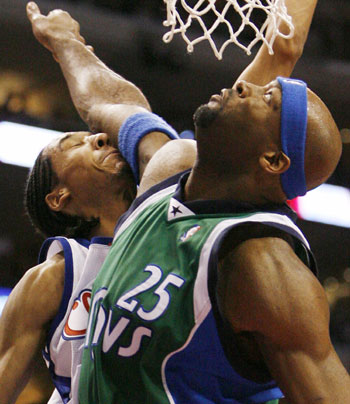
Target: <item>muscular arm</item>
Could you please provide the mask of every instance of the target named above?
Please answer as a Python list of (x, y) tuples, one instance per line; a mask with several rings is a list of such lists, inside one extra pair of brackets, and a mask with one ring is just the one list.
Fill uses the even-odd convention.
[(64, 258), (60, 255), (56, 255), (49, 260), (29, 270), (19, 282), (11, 293), (0, 318), (0, 395), (2, 404), (14, 403), (31, 376), (32, 367), (43, 345), (49, 323), (57, 313), (62, 298), (64, 277)]
[[(285, 39), (281, 37), (277, 37), (273, 45), (274, 55), (270, 55), (265, 44), (262, 45), (254, 59), (242, 73), (237, 80), (244, 80), (259, 85), (265, 85), (279, 76), (289, 77), (294, 69), (295, 65), (302, 54), (316, 6), (318, 0), (286, 0), (286, 4), (288, 12), (292, 19), (295, 29), (293, 38), (289, 39)], [(280, 32), (287, 34), (288, 32), (286, 25), (280, 25)]]
[(274, 237), (246, 240), (233, 250), (223, 261), (220, 273), (220, 308), (235, 333), (248, 332), (255, 340), (266, 365), (290, 404), (340, 404), (349, 402), (350, 378), (337, 356), (331, 343), (328, 329), (329, 317), (328, 303), (323, 289), (313, 274), (299, 259), (285, 240)]
[[(96, 56), (80, 34), (79, 25), (67, 12), (60, 10), (54, 10), (46, 16), (42, 15), (38, 7), (33, 1), (27, 4), (27, 15), (32, 25), (33, 33), (40, 43), (52, 52), (53, 56), (60, 66), (68, 86), (72, 100), (80, 116), (89, 126), (94, 133), (103, 132), (107, 133), (115, 146), (117, 146), (119, 129), (126, 118), (136, 113), (151, 111), (150, 105), (141, 90), (135, 85), (110, 69)], [(141, 140), (138, 151), (140, 172), (140, 177), (149, 160), (160, 147), (170, 140), (165, 134), (158, 132), (152, 132)]]
[(118, 133), (119, 128), (124, 119), (132, 113), (150, 111), (149, 103), (139, 88), (110, 69), (94, 54), (91, 47), (86, 45), (84, 39), (80, 34), (79, 24), (66, 12), (61, 10), (54, 10), (46, 16), (42, 15), (38, 7), (33, 1), (27, 4), (27, 14), (32, 26), (34, 35), (41, 44), (51, 51), (55, 59), (59, 64), (67, 83), (73, 102), (82, 119), (96, 132), (105, 132), (111, 135)]

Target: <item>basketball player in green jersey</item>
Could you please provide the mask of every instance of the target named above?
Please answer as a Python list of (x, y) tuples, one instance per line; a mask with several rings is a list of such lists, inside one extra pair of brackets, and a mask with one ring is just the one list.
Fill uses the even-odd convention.
[(280, 78), (262, 87), (242, 81), (212, 97), (206, 105), (199, 107), (194, 116), (198, 154), (194, 167), (183, 175), (175, 176), (152, 188), (136, 200), (117, 225), (113, 244), (94, 284), (80, 383), (80, 402), (112, 404), (117, 402), (172, 403), (258, 403), (282, 397), (279, 387), (291, 404), (309, 403), (341, 404), (350, 402), (350, 378), (335, 352), (329, 337), (329, 309), (325, 292), (315, 276), (316, 266), (307, 242), (292, 220), (284, 202), (320, 185), (332, 174), (342, 153), (340, 134), (330, 113), (322, 102), (302, 81)]

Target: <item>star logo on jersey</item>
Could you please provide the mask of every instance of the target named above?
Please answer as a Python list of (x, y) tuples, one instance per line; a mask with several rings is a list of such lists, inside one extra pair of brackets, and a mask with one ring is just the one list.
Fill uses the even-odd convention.
[(88, 318), (90, 306), (91, 298), (91, 290), (86, 289), (81, 291), (79, 295), (75, 300), (71, 309), (71, 311), (65, 324), (63, 331), (63, 339), (76, 339), (83, 338), (85, 335), (88, 322)]
[(175, 204), (172, 208), (171, 215), (172, 213), (175, 217), (177, 213), (182, 213), (181, 209), (180, 211), (180, 206), (175, 206)]
[(181, 241), (183, 242), (187, 240), (191, 237), (198, 231), (200, 230), (201, 226), (197, 225), (195, 225), (185, 232), (180, 238)]
[(185, 217), (194, 215), (195, 213), (192, 211), (187, 207), (176, 199), (175, 198), (171, 198), (168, 208), (167, 218), (169, 221), (174, 220), (176, 220)]

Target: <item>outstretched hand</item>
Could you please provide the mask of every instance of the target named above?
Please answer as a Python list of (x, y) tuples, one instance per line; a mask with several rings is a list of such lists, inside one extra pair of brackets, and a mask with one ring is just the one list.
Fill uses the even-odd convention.
[[(55, 53), (55, 44), (57, 41), (73, 39), (81, 42), (85, 45), (85, 39), (80, 34), (80, 28), (79, 23), (72, 18), (67, 12), (58, 9), (51, 11), (46, 17), (41, 13), (39, 8), (35, 2), (28, 2), (26, 9), (28, 18), (31, 22), (34, 35), (42, 45), (52, 52), (54, 59), (58, 61), (57, 55)], [(89, 49), (93, 51), (92, 47), (88, 46)]]

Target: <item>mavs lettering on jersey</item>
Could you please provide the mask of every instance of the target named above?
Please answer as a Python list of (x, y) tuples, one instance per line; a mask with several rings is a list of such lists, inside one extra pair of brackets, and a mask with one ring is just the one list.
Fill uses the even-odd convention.
[[(184, 284), (185, 280), (174, 273), (170, 273), (163, 279), (163, 273), (160, 267), (153, 265), (149, 265), (144, 268), (144, 272), (150, 273), (145, 280), (137, 285), (118, 299), (115, 306), (122, 310), (132, 313), (135, 312), (139, 319), (151, 322), (162, 316), (167, 309), (171, 301), (171, 295), (167, 287), (171, 285), (180, 288)], [(102, 349), (105, 353), (109, 351), (130, 323), (130, 318), (121, 315), (115, 326), (111, 327), (111, 317), (114, 310), (110, 309), (107, 316), (107, 311), (102, 302), (107, 293), (107, 289), (103, 288), (95, 293), (92, 305), (91, 315), (88, 328), (86, 341), (91, 341), (89, 346), (95, 346), (100, 339), (103, 332), (103, 344)], [(135, 355), (138, 351), (140, 347), (143, 336), (152, 337), (152, 329), (142, 326), (138, 326), (133, 332), (131, 341), (129, 346), (120, 346), (118, 349), (118, 356), (128, 357)], [(137, 298), (141, 294), (151, 289), (156, 286), (154, 293), (159, 298), (154, 307), (149, 310), (145, 309)], [(93, 321), (97, 323), (91, 340), (91, 325)], [(88, 347), (90, 343), (86, 343), (85, 347)], [(92, 351), (91, 358), (93, 359)]]

